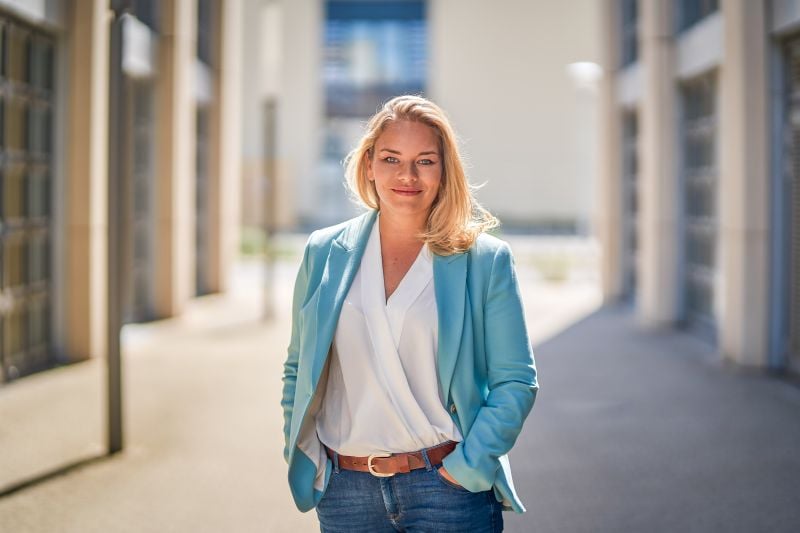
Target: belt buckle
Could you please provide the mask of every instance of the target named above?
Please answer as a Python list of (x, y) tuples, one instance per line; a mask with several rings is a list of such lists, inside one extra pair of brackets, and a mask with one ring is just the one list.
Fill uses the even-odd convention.
[(373, 476), (380, 477), (392, 477), (395, 473), (382, 473), (376, 472), (373, 468), (372, 462), (374, 458), (386, 458), (391, 457), (392, 454), (382, 453), (376, 453), (368, 456), (367, 466), (369, 471)]

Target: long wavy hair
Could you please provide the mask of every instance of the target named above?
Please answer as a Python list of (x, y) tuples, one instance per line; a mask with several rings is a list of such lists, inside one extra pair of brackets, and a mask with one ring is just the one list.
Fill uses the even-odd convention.
[(432, 128), (436, 134), (443, 163), (442, 180), (429, 214), (425, 231), (417, 235), (434, 253), (445, 256), (466, 251), (474, 242), (480, 233), (498, 226), (500, 222), (477, 202), (473, 195), (474, 186), (469, 184), (458, 148), (455, 133), (442, 109), (432, 102), (422, 97), (413, 95), (402, 95), (389, 100), (368, 122), (365, 133), (358, 144), (345, 159), (347, 184), (355, 201), (371, 209), (380, 209), (380, 200), (373, 182), (368, 179), (367, 166), (368, 159), (374, 158), (374, 149), (376, 141), (391, 122), (405, 120), (424, 124)]

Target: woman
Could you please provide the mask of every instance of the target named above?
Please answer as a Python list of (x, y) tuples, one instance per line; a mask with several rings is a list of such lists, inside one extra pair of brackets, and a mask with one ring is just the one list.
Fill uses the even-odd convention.
[(289, 484), (300, 511), (316, 508), (322, 531), (502, 531), (502, 509), (525, 512), (512, 483), (508, 455), (534, 402), (539, 387), (511, 252), (506, 243), (484, 232), (498, 224), (472, 197), (450, 124), (439, 106), (416, 95), (392, 98), (369, 122), (359, 146), (348, 156), (347, 179), (351, 190), (369, 211), (341, 224), (313, 232), (308, 239), (294, 289), (292, 333), (283, 375), (284, 456), (289, 465)]

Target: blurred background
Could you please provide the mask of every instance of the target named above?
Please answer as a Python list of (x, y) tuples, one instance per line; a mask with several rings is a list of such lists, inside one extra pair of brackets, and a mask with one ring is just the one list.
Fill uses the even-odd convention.
[(400, 94), (423, 94), (445, 109), (459, 136), (469, 177), (479, 201), (503, 222), (497, 234), (512, 246), (541, 381), (540, 396), (511, 455), (517, 489), (529, 512), (505, 515), (507, 531), (800, 531), (800, 4), (798, 0), (0, 0), (0, 532), (317, 531), (316, 514), (296, 511), (289, 493), (282, 453), (281, 373), (289, 337), (292, 288), (307, 234), (360, 213), (344, 187), (342, 162), (368, 119), (387, 99)]

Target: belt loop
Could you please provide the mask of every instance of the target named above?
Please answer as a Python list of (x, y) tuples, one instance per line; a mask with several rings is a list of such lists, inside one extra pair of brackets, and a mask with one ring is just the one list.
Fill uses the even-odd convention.
[(427, 471), (431, 471), (432, 470), (432, 466), (428, 455), (428, 450), (429, 449), (425, 448), (421, 450), (421, 454), (425, 462)]
[(339, 456), (338, 452), (332, 450), (333, 452), (333, 456), (334, 472), (338, 475), (340, 471), (339, 466)]

